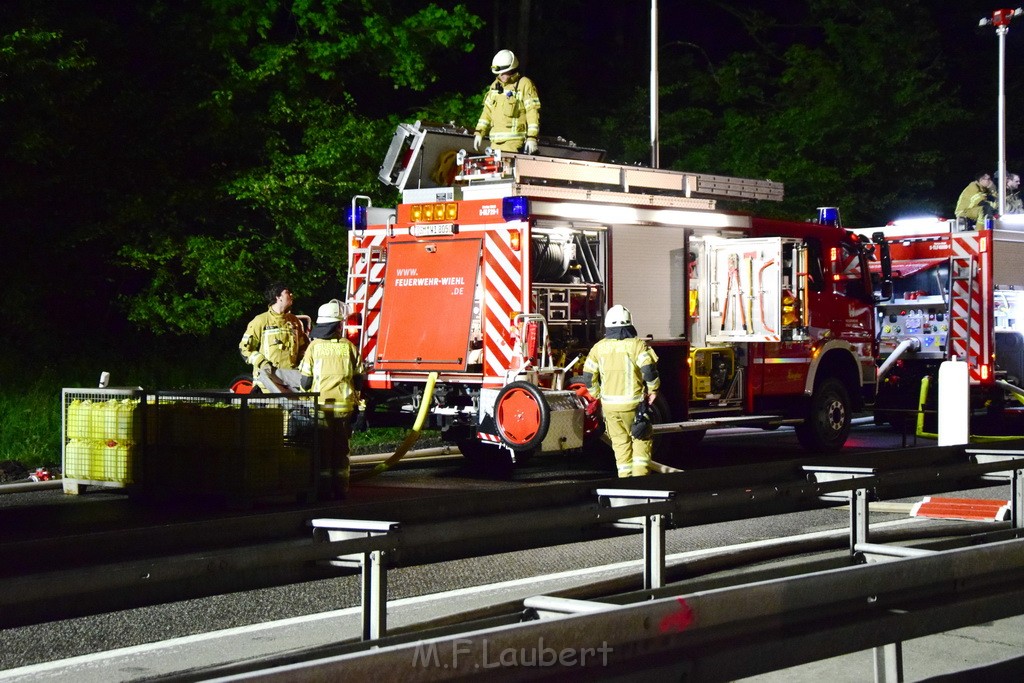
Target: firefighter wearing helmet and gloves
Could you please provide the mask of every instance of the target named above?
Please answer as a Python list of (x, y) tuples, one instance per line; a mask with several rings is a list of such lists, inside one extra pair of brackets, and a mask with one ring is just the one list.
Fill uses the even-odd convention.
[(359, 404), (359, 392), (364, 372), (361, 358), (355, 346), (343, 334), (344, 304), (336, 299), (321, 306), (311, 334), (312, 340), (299, 365), (302, 390), (318, 392), (326, 423), (320, 441), (322, 470), (321, 479), (333, 498), (343, 498), (347, 492), (350, 476), (350, 454), (351, 420)]
[(267, 393), (279, 393), (283, 391), (297, 390), (298, 380), (297, 365), (308, 343), (306, 329), (299, 318), (290, 311), (295, 300), (288, 287), (280, 283), (273, 283), (265, 292), (268, 310), (256, 316), (248, 325), (239, 344), (239, 350), (244, 360), (253, 367), (254, 384)]
[(582, 380), (593, 398), (600, 400), (607, 433), (614, 451), (618, 478), (647, 475), (652, 451), (652, 437), (650, 423), (646, 416), (647, 408), (654, 403), (660, 384), (657, 368), (657, 356), (644, 340), (638, 338), (629, 310), (620, 304), (608, 309), (605, 319), (605, 338), (594, 345), (585, 361)]
[(479, 152), (483, 149), (483, 137), (489, 137), (491, 148), (509, 152), (523, 152), (527, 154), (536, 154), (538, 146), (537, 140), (540, 126), (540, 99), (533, 81), (519, 73), (519, 61), (512, 51), (506, 49), (498, 52), (492, 61), (491, 71), (496, 77), (484, 97), (483, 109), (475, 129), (474, 150)]

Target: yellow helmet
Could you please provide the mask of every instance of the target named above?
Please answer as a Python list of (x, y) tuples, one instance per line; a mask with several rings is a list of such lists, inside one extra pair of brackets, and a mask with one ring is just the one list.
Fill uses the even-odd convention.
[(517, 70), (519, 66), (519, 61), (513, 52), (507, 49), (503, 49), (496, 53), (492, 61), (491, 70), (493, 74), (498, 75)]

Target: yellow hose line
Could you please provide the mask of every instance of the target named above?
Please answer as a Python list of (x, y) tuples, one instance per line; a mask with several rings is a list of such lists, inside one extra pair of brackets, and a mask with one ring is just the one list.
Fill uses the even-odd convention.
[(352, 474), (351, 481), (353, 482), (366, 480), (387, 470), (402, 459), (419, 438), (423, 424), (430, 409), (435, 384), (438, 377), (438, 372), (431, 372), (428, 376), (420, 406), (413, 427), (393, 454), (385, 461), (376, 465), (372, 470)]
[(924, 407), (930, 382), (930, 377), (926, 374), (922, 379), (919, 394), (919, 403), (917, 415), (916, 436), (926, 438), (937, 439), (937, 434), (933, 434), (924, 432)]
[[(922, 377), (917, 420), (916, 436), (924, 438), (937, 439), (938, 435), (934, 433), (926, 433), (924, 430), (924, 407), (930, 382), (930, 376)], [(973, 443), (988, 443), (1020, 439), (1020, 436), (969, 435), (969, 441)]]

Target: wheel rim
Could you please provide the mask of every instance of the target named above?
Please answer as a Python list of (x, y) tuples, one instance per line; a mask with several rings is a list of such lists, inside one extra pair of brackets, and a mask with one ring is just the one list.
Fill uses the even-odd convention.
[(833, 400), (829, 405), (826, 411), (826, 423), (830, 431), (835, 432), (840, 432), (845, 428), (846, 416), (845, 407), (841, 401), (837, 400)]
[(541, 409), (531, 392), (517, 388), (508, 392), (503, 398), (497, 409), (497, 421), (502, 431), (503, 436), (511, 443), (520, 445), (528, 443), (537, 435), (541, 426)]

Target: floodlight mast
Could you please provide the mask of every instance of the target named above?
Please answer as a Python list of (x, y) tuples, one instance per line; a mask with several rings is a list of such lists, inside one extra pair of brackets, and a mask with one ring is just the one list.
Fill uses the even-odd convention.
[(1000, 216), (1005, 215), (1006, 203), (1006, 172), (1005, 127), (1005, 37), (1009, 29), (1010, 23), (1014, 17), (1024, 14), (1024, 8), (995, 10), (990, 17), (980, 19), (979, 26), (991, 25), (995, 27), (999, 42), (999, 58), (998, 62), (999, 78), (997, 111), (998, 117), (998, 177), (997, 181), (998, 189), (998, 212)]

